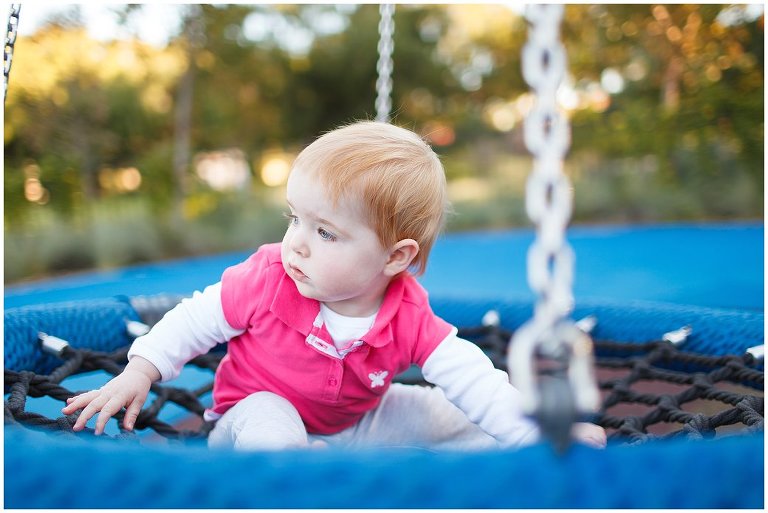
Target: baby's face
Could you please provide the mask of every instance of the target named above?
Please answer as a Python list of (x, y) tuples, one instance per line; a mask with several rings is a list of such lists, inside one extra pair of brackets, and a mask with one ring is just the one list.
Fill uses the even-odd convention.
[(390, 253), (381, 244), (375, 232), (365, 220), (360, 202), (342, 197), (335, 207), (327, 196), (321, 183), (315, 176), (300, 169), (295, 169), (290, 175), (287, 185), (287, 195), (289, 225), (283, 240), (281, 250), (283, 265), (287, 274), (291, 277), (302, 295), (322, 302), (338, 313), (350, 316), (364, 316), (374, 313), (378, 307), (390, 278), (383, 272)]

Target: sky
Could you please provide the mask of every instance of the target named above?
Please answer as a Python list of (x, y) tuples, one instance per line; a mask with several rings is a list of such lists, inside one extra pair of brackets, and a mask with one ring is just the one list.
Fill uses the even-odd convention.
[[(117, 38), (129, 38), (133, 35), (150, 44), (163, 48), (172, 37), (180, 31), (183, 4), (175, 3), (144, 3), (141, 8), (130, 17), (128, 27), (120, 26), (114, 11), (126, 3), (106, 2), (85, 4), (70, 4), (46, 2), (36, 3), (23, 3), (20, 15), (19, 35), (31, 35), (53, 15), (65, 13), (77, 5), (86, 28), (93, 39), (105, 41)], [(312, 32), (302, 27), (288, 24), (283, 17), (274, 14), (254, 12), (244, 20), (243, 30), (244, 36), (251, 40), (262, 40), (271, 33), (287, 50), (300, 54), (308, 51), (313, 39)], [(344, 30), (346, 21), (343, 16), (327, 11), (319, 11), (310, 19), (316, 33), (332, 33)], [(347, 3), (340, 8), (341, 11), (354, 9), (354, 5)], [(9, 12), (7, 5), (2, 12)]]
[[(24, 2), (20, 14), (19, 35), (30, 36), (52, 16), (65, 13), (78, 6), (89, 36), (96, 40), (128, 39), (135, 35), (144, 42), (163, 48), (172, 37), (180, 32), (183, 4), (163, 2), (142, 3), (142, 8), (132, 14), (127, 26), (120, 26), (114, 11), (127, 3), (123, 2), (100, 2), (75, 4), (58, 2)], [(312, 26), (312, 30), (288, 21), (277, 13), (255, 12), (245, 18), (243, 24), (243, 36), (250, 41), (262, 41), (271, 35), (280, 46), (296, 55), (303, 55), (309, 50), (316, 34), (329, 34), (343, 31), (349, 21), (345, 15), (356, 9), (356, 2), (323, 2), (337, 5), (336, 12), (318, 8), (307, 20)], [(507, 6), (514, 11), (521, 12), (522, 5), (511, 1)], [(7, 3), (3, 3), (3, 12), (8, 13)], [(317, 2), (300, 2), (312, 4)]]
[[(157, 46), (165, 46), (170, 36), (179, 31), (181, 18), (180, 13), (182, 5), (170, 3), (156, 3), (144, 4), (141, 11), (131, 20), (130, 29), (120, 26), (113, 11), (123, 3), (99, 3), (78, 4), (87, 29), (91, 37), (98, 40), (108, 40), (117, 37), (129, 37), (131, 29), (144, 41)], [(65, 12), (73, 7), (73, 4), (64, 4), (60, 2), (23, 2), (19, 18), (19, 35), (31, 35), (52, 15)], [(8, 5), (4, 3), (3, 13), (8, 13)]]
[[(146, 42), (161, 47), (165, 46), (170, 38), (179, 31), (180, 27), (182, 3), (164, 2), (143, 3), (142, 9), (132, 17), (127, 28), (119, 25), (113, 11), (128, 2), (115, 2), (109, 1), (78, 4), (87, 29), (91, 37), (98, 40), (108, 40), (116, 38), (127, 38), (134, 34)], [(24, 2), (21, 11), (19, 27), (19, 34), (29, 35), (35, 32), (50, 16), (71, 9), (75, 4), (47, 1)], [(272, 25), (273, 20), (268, 20), (254, 16), (252, 20), (247, 20), (244, 27), (247, 36), (257, 40), (263, 32), (265, 24)], [(748, 15), (756, 17), (762, 13), (764, 8), (762, 2), (744, 2), (750, 4), (747, 9)], [(308, 44), (307, 35), (294, 32), (292, 37), (297, 51)], [(329, 31), (344, 29), (336, 26), (340, 21), (327, 18), (319, 21), (328, 24)], [(2, 14), (7, 17), (9, 2), (1, 2), (0, 6)], [(509, 6), (518, 12), (522, 9), (520, 3), (512, 2)], [(278, 27), (277, 32), (284, 34), (291, 31), (291, 27)], [(729, 23), (727, 14), (722, 21)]]

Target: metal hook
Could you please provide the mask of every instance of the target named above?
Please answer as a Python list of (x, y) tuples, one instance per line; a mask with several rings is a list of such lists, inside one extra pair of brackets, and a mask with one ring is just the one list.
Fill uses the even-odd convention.
[(49, 335), (43, 332), (38, 332), (38, 336), (43, 352), (57, 357), (62, 359), (64, 350), (70, 346), (70, 345), (67, 341), (57, 337)]
[[(514, 384), (520, 391), (523, 397), (523, 412), (537, 419), (543, 435), (551, 440), (558, 451), (562, 452), (570, 440), (570, 428), (578, 418), (596, 412), (599, 406), (600, 398), (594, 374), (593, 345), (591, 338), (571, 320), (561, 320), (552, 328), (538, 324), (535, 317), (516, 331), (510, 343), (508, 351), (508, 367)], [(541, 356), (556, 360), (560, 365), (548, 376), (540, 376), (536, 363)]]

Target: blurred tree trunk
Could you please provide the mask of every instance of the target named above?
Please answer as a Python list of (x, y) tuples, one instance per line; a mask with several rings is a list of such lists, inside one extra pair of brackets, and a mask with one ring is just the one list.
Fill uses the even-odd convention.
[(174, 188), (173, 203), (173, 215), (178, 220), (183, 219), (183, 203), (187, 193), (187, 173), (190, 161), (191, 145), (191, 113), (194, 88), (194, 74), (193, 64), (190, 59), (187, 69), (180, 80), (175, 106), (173, 161)]
[(89, 202), (97, 198), (100, 191), (98, 180), (98, 175), (99, 163), (97, 153), (91, 143), (91, 138), (85, 125), (88, 122), (78, 115), (73, 118), (74, 133), (79, 135), (73, 138), (73, 144), (79, 157), (80, 183), (84, 199)]
[(663, 79), (661, 100), (665, 109), (669, 111), (677, 111), (680, 101), (680, 84), (683, 71), (683, 63), (681, 57), (675, 56), (670, 59), (664, 74)]
[(175, 221), (182, 221), (184, 201), (188, 191), (188, 174), (191, 158), (191, 138), (194, 86), (196, 70), (195, 59), (196, 52), (202, 42), (203, 25), (199, 5), (190, 5), (184, 21), (184, 27), (183, 31), (187, 54), (187, 68), (180, 80), (175, 103), (174, 130), (173, 169), (174, 180), (173, 215)]

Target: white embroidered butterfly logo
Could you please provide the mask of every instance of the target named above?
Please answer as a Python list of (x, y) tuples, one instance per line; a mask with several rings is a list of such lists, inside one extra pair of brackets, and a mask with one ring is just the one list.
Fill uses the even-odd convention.
[(388, 375), (388, 371), (376, 371), (378, 372), (371, 373), (367, 376), (371, 379), (371, 388), (374, 388), (378, 386), (385, 386), (385, 379)]

